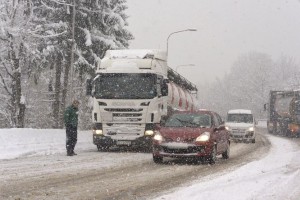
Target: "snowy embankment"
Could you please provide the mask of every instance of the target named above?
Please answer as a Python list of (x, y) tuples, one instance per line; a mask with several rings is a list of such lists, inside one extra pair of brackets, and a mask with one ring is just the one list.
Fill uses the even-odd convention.
[[(65, 130), (59, 129), (28, 129), (0, 129), (0, 159), (9, 159), (16, 158), (22, 156), (46, 155), (57, 154), (65, 154), (66, 150), (65, 145), (66, 137)], [(78, 141), (75, 150), (78, 151), (93, 149), (95, 150), (97, 148), (93, 144), (91, 131), (78, 131)]]

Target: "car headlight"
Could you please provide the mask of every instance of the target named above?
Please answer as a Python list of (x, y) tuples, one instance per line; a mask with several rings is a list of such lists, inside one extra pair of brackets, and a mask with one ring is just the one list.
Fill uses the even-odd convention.
[(152, 136), (154, 133), (154, 131), (152, 130), (146, 130), (144, 134), (147, 136)]
[(98, 135), (102, 135), (103, 133), (103, 131), (98, 129), (99, 130), (93, 130), (93, 133)]
[(210, 133), (209, 132), (205, 132), (203, 133), (195, 139), (197, 140), (195, 141), (200, 142), (204, 142), (209, 140), (210, 138)]
[(248, 128), (249, 133), (250, 132), (253, 132), (254, 131), (254, 127), (252, 127)]
[(225, 128), (228, 132), (229, 131), (232, 129), (228, 126), (225, 126)]
[(154, 140), (159, 141), (163, 141), (164, 139), (162, 135), (158, 132), (156, 132), (153, 138)]

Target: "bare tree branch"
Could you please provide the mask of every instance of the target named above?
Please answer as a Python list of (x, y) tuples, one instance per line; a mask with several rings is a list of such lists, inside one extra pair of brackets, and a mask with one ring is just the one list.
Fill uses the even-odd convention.
[(6, 65), (2, 59), (0, 57), (0, 62), (1, 62), (5, 69), (7, 74), (12, 78), (13, 78), (12, 74), (9, 72), (7, 67), (6, 66)]
[(11, 96), (12, 96), (12, 93), (9, 91), (4, 79), (4, 78), (0, 72), (0, 77), (3, 84), (3, 86), (7, 93)]

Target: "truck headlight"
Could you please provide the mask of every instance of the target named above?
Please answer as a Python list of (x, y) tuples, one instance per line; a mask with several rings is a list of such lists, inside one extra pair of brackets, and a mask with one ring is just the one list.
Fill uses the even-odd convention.
[(156, 132), (153, 138), (155, 140), (160, 142), (164, 140), (163, 136), (158, 132)]
[(154, 131), (152, 130), (146, 130), (145, 133), (146, 136), (152, 136), (154, 133)]
[(98, 135), (102, 135), (103, 133), (103, 131), (98, 129), (99, 130), (93, 130), (93, 133)]
[(203, 133), (195, 139), (197, 140), (195, 141), (200, 142), (205, 142), (209, 140), (210, 138), (210, 133), (209, 132), (205, 132)]
[(254, 131), (254, 127), (252, 127), (248, 128), (249, 133), (250, 132), (253, 132)]

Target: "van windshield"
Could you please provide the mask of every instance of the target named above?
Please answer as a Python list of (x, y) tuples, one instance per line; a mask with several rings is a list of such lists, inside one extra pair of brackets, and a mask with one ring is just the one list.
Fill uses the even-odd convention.
[(253, 118), (252, 114), (228, 114), (227, 121), (228, 122), (243, 123), (253, 123)]

